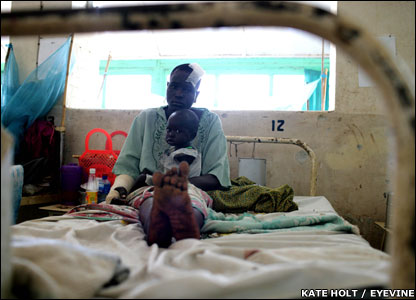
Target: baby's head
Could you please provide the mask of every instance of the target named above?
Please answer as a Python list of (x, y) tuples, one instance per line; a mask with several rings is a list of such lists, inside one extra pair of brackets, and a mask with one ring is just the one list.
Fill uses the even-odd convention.
[(169, 145), (173, 146), (177, 149), (186, 147), (190, 146), (192, 140), (196, 137), (199, 123), (199, 119), (197, 115), (193, 111), (189, 109), (183, 109), (172, 113), (168, 119), (167, 128), (166, 140)]

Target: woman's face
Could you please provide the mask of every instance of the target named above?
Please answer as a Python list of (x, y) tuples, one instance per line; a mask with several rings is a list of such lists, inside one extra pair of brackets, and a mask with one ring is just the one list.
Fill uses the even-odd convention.
[(172, 75), (167, 87), (167, 102), (170, 110), (175, 111), (181, 109), (187, 109), (191, 108), (197, 97), (199, 93), (190, 82), (185, 82), (189, 74), (188, 72), (181, 70), (176, 70)]

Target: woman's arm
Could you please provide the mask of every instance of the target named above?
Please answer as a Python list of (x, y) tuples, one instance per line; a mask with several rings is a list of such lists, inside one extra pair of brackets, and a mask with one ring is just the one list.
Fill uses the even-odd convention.
[(229, 166), (227, 150), (227, 143), (219, 117), (211, 112), (207, 119), (206, 117), (201, 124), (205, 126), (204, 139), (201, 150), (202, 160), (202, 167), (201, 174), (212, 175), (215, 177), (219, 184), (215, 189), (225, 189), (231, 186), (229, 170)]
[(145, 111), (142, 111), (133, 121), (130, 128), (128, 135), (125, 140), (120, 153), (114, 166), (112, 172), (117, 175), (126, 174), (130, 176), (135, 180), (140, 174), (139, 166), (142, 156), (144, 137), (144, 131), (145, 131), (147, 115)]
[(222, 187), (216, 176), (215, 176), (211, 174), (206, 174), (208, 175), (203, 175), (195, 177), (189, 179), (189, 182), (196, 186), (197, 187), (205, 191), (207, 191), (221, 189)]

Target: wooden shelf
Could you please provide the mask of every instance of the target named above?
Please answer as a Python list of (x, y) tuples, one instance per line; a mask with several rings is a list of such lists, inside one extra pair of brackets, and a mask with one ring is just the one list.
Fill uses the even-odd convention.
[(65, 130), (65, 127), (59, 126), (55, 126), (55, 130), (59, 132), (65, 132), (66, 128)]
[(70, 210), (76, 206), (65, 205), (61, 204), (54, 204), (56, 205), (52, 205), (41, 207), (38, 208), (41, 210), (47, 210), (50, 216), (57, 215), (62, 215), (69, 211)]
[(21, 200), (20, 206), (32, 205), (41, 204), (53, 203), (57, 203), (61, 202), (61, 195), (59, 194), (39, 194), (41, 195), (27, 196), (23, 196)]
[(392, 233), (392, 229), (390, 228), (385, 227), (385, 222), (375, 222), (375, 224), (376, 224), (384, 230), (391, 234)]

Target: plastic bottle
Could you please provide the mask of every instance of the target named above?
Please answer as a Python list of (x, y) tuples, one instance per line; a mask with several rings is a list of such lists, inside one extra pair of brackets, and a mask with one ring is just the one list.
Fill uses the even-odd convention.
[(93, 168), (91, 168), (89, 172), (89, 176), (87, 185), (86, 194), (86, 203), (89, 204), (97, 203), (98, 201), (98, 181), (95, 174), (96, 172), (97, 171)]
[(109, 180), (108, 179), (108, 175), (106, 174), (104, 174), (102, 180), (103, 178), (104, 188), (104, 193), (106, 196), (109, 192), (111, 188), (111, 184)]
[(98, 200), (99, 203), (105, 201), (105, 199), (110, 190), (111, 186), (111, 184), (109, 180), (108, 181), (108, 176), (107, 174), (103, 174), (103, 176), (101, 180), (99, 181)]

